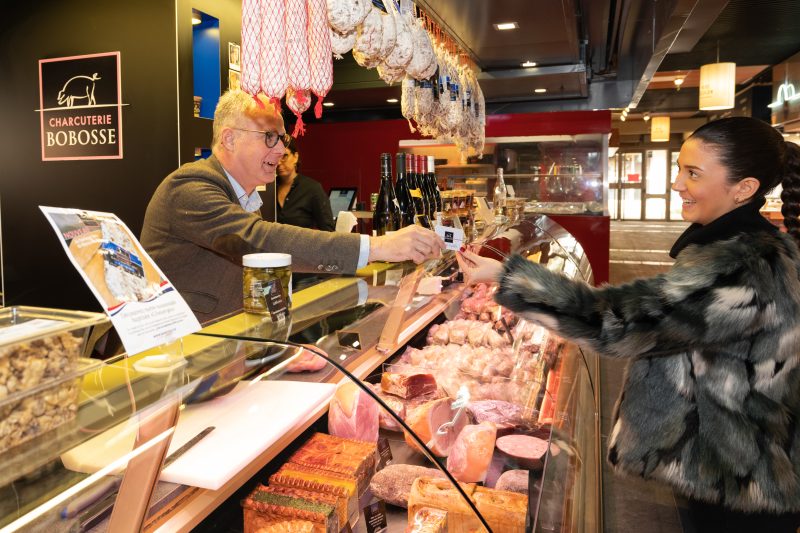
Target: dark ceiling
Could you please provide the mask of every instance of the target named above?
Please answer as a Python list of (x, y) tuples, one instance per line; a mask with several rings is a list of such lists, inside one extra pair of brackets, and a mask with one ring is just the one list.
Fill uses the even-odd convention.
[[(733, 61), (739, 66), (765, 66), (754, 79), (749, 70), (739, 89), (754, 82), (771, 82), (768, 68), (800, 51), (800, 0), (417, 0), (417, 4), (458, 42), (482, 70), (479, 79), (490, 113), (587, 109), (618, 109), (634, 103), (637, 111), (697, 113), (697, 87), (648, 89), (651, 79), (664, 71), (691, 71), (716, 60), (719, 45), (719, 61)], [(362, 69), (348, 55), (335, 63), (334, 86), (328, 98), (336, 106), (325, 111), (327, 120), (400, 117), (399, 104), (386, 103), (387, 98), (400, 98), (399, 86), (387, 87), (372, 70)], [(493, 23), (515, 21), (520, 29), (503, 32), (494, 29)], [(523, 61), (536, 61), (536, 68), (521, 68)], [(545, 88), (546, 93), (534, 94), (534, 88)]]

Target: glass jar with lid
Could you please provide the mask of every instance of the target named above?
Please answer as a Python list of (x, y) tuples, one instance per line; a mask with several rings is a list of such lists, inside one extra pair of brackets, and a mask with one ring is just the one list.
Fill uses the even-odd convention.
[(285, 320), (288, 316), (291, 306), (291, 255), (278, 253), (257, 253), (244, 255), (242, 260), (243, 268), (243, 307), (246, 312), (271, 315), (273, 321)]

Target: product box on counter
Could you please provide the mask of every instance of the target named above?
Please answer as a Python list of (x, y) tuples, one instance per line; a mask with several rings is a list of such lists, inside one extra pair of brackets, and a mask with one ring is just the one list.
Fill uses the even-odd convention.
[(107, 321), (106, 314), (28, 307), (0, 308), (0, 453), (28, 441), (73, 419), (76, 414), (81, 377), (102, 363), (82, 357), (91, 328)]

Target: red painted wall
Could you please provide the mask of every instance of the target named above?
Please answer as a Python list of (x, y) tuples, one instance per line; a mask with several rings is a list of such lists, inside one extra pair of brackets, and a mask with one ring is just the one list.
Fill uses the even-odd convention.
[[(377, 120), (373, 121), (313, 124), (307, 125), (306, 134), (298, 139), (297, 143), (301, 158), (301, 172), (319, 181), (327, 191), (332, 187), (357, 186), (359, 200), (368, 205), (369, 194), (379, 190), (379, 157), (382, 152), (396, 153), (399, 141), (405, 139), (423, 139), (419, 134), (410, 132), (409, 124), (404, 120)], [(598, 133), (611, 133), (611, 111), (577, 111), (573, 112), (560, 112), (492, 115), (487, 116), (486, 137)]]
[[(401, 139), (423, 139), (416, 133), (411, 133), (406, 120), (378, 120), (374, 121), (311, 124), (307, 126), (306, 134), (297, 141), (301, 159), (301, 172), (319, 181), (327, 191), (332, 187), (358, 187), (358, 199), (368, 206), (370, 193), (378, 191), (380, 153), (385, 152), (396, 153)], [(493, 115), (487, 116), (486, 137), (611, 133), (611, 112), (605, 111), (560, 112)], [(566, 216), (552, 217), (581, 242), (592, 264), (596, 285), (608, 281), (609, 255), (609, 217)]]

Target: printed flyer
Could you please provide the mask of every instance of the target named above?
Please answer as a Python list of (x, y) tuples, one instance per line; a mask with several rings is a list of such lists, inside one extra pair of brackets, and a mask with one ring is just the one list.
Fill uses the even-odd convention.
[(151, 259), (125, 224), (115, 214), (74, 209), (39, 206), (58, 235), (67, 254), (109, 316), (129, 356), (160, 345), (168, 343), (200, 329), (200, 324), (182, 297)]

